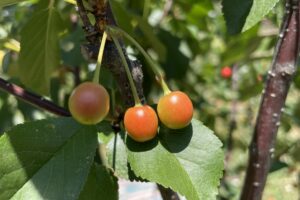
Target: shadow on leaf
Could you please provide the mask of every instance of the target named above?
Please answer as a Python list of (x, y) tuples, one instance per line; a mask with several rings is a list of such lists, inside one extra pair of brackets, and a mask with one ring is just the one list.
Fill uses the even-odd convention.
[(137, 142), (132, 139), (128, 136), (126, 141), (126, 145), (129, 150), (135, 152), (141, 152), (148, 151), (154, 148), (158, 145), (158, 137), (156, 137), (153, 139), (149, 141), (143, 142)]
[(159, 133), (159, 136), (161, 144), (170, 152), (173, 153), (177, 153), (183, 151), (189, 144), (192, 138), (193, 134), (193, 128), (191, 124), (188, 125), (188, 126), (182, 129), (170, 129), (162, 125), (161, 126)]

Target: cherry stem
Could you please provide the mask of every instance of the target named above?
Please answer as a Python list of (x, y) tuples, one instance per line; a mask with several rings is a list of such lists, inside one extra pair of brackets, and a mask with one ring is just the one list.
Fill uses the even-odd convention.
[(160, 79), (158, 80), (163, 90), (165, 96), (166, 95), (168, 94), (171, 93), (170, 89), (169, 88), (164, 80), (165, 79)]
[(94, 83), (99, 83), (100, 73), (101, 65), (103, 57), (104, 50), (106, 41), (107, 39), (107, 35), (105, 31), (104, 30), (101, 42), (99, 51), (96, 65), (96, 69), (93, 80)]
[(158, 65), (152, 59), (146, 52), (140, 44), (133, 38), (127, 33), (121, 29), (117, 27), (109, 26), (109, 28), (116, 32), (121, 34), (122, 35), (134, 45), (135, 45), (137, 49), (141, 52), (149, 64), (152, 70), (156, 76), (164, 92), (164, 94), (167, 94), (171, 92), (169, 88), (164, 79), (164, 76), (162, 71)]
[(138, 96), (137, 90), (134, 83), (131, 73), (129, 69), (129, 67), (123, 52), (120, 44), (118, 40), (113, 34), (111, 31), (109, 31), (110, 35), (113, 40), (114, 44), (115, 44), (122, 61), (123, 65), (124, 65), (127, 76), (129, 80), (130, 85), (133, 95), (135, 103), (135, 106), (141, 105), (141, 102)]

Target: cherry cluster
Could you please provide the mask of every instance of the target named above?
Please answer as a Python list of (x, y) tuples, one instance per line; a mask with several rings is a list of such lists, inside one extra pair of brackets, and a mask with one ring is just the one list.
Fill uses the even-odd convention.
[[(99, 82), (100, 67), (107, 35), (107, 32), (115, 44), (125, 69), (131, 88), (135, 102), (135, 106), (126, 110), (124, 117), (124, 126), (129, 136), (134, 140), (138, 142), (143, 142), (151, 140), (158, 134), (159, 119), (163, 125), (171, 129), (181, 129), (189, 125), (193, 116), (193, 105), (191, 100), (184, 92), (178, 91), (170, 91), (157, 64), (154, 63), (149, 56), (136, 41), (123, 31), (110, 28), (109, 27), (102, 37), (95, 74), (93, 82), (86, 82), (81, 84), (73, 90), (68, 102), (70, 111), (75, 120), (83, 124), (96, 124), (102, 121), (108, 114), (110, 106), (110, 98), (108, 93), (104, 87)], [(159, 99), (157, 106), (157, 113), (153, 108), (148, 105), (142, 105), (139, 98), (127, 63), (118, 40), (115, 36), (122, 34), (135, 45), (142, 52), (159, 81), (165, 94)]]
[(153, 108), (148, 105), (137, 105), (128, 109), (125, 113), (124, 120), (125, 129), (126, 129), (129, 136), (136, 141), (140, 142), (144, 142), (150, 140), (156, 136), (158, 131), (158, 118), (167, 127), (171, 129), (180, 129), (186, 127), (190, 122), (193, 116), (193, 105), (189, 97), (184, 93), (180, 91), (174, 91), (160, 98), (157, 107), (157, 115)]

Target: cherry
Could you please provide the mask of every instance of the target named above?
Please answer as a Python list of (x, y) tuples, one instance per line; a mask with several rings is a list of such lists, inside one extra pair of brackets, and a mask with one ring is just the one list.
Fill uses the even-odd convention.
[(180, 91), (173, 91), (160, 98), (160, 99), (157, 106), (158, 115), (162, 123), (167, 127), (173, 129), (178, 129), (186, 127), (190, 122), (193, 116), (193, 105), (189, 97), (184, 93)]
[(95, 124), (99, 122), (105, 118), (109, 111), (110, 104), (110, 100), (109, 95), (106, 89), (101, 85), (96, 83), (90, 82), (85, 82), (76, 87), (73, 91), (69, 99), (68, 105), (71, 113), (74, 118), (79, 122), (83, 124)]
[(228, 66), (226, 66), (222, 68), (221, 71), (221, 75), (222, 77), (227, 79), (231, 77), (232, 75), (232, 69)]
[(130, 108), (125, 112), (124, 121), (125, 128), (129, 136), (134, 140), (138, 142), (144, 142), (153, 139), (157, 134), (158, 122), (158, 118), (155, 111), (149, 106), (147, 105), (137, 105), (135, 106)]

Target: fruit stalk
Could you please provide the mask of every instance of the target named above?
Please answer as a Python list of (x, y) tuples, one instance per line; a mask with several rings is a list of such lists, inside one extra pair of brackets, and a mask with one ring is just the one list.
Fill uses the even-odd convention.
[(299, 0), (287, 0), (285, 11), (286, 14), (282, 24), (277, 45), (275, 49), (273, 60), (266, 85), (264, 90), (253, 136), (249, 150), (249, 159), (245, 182), (241, 196), (241, 200), (261, 200), (270, 166), (271, 160), (274, 155), (274, 146), (282, 112), (291, 82), (296, 70), (297, 59), (299, 54), (299, 44), (300, 40), (299, 33)]
[(170, 90), (165, 82), (163, 73), (160, 68), (151, 58), (141, 46), (140, 44), (127, 33), (121, 29), (117, 27), (115, 27), (109, 26), (108, 28), (114, 32), (119, 33), (122, 35), (134, 45), (135, 45), (137, 49), (141, 52), (149, 64), (149, 65), (156, 76), (164, 92), (164, 94), (166, 94), (170, 93)]
[(134, 97), (135, 105), (141, 105), (141, 102), (138, 96), (137, 90), (131, 74), (125, 57), (119, 42), (118, 40), (111, 31), (108, 30), (112, 39), (113, 39), (114, 44), (115, 44), (122, 61), (123, 65), (124, 65), (127, 76), (129, 80), (130, 85), (133, 96)]
[(96, 69), (94, 76), (93, 82), (95, 83), (99, 83), (100, 74), (101, 66), (104, 50), (105, 45), (107, 37), (106, 31), (105, 33), (104, 31), (102, 38), (99, 51), (97, 60)]
[[(84, 4), (83, 4), (82, 0), (76, 0), (78, 8), (78, 13), (83, 23), (83, 29), (85, 33), (86, 39), (86, 43), (82, 44), (81, 48), (83, 54), (87, 59), (92, 60), (97, 60), (98, 55), (99, 51), (100, 42), (100, 38), (105, 30), (105, 27), (109, 25), (116, 26), (116, 22), (113, 15), (110, 5), (109, 1), (97, 1), (98, 3), (94, 5), (94, 1), (89, 1), (88, 3), (91, 10), (87, 11)], [(119, 92), (120, 90), (121, 97), (126, 107), (130, 107), (134, 105), (134, 101), (132, 93), (130, 87), (128, 87), (129, 83), (124, 67), (122, 66), (122, 62), (115, 46), (109, 39), (106, 43), (102, 63), (102, 65), (108, 69), (112, 74), (117, 84)], [(135, 71), (132, 75), (135, 82), (139, 97), (142, 102), (146, 101), (145, 100), (143, 89), (143, 75), (140, 62), (138, 60), (134, 61), (131, 60), (125, 55), (127, 61), (131, 71)], [(90, 19), (91, 18), (87, 16), (87, 12), (93, 14), (95, 22), (91, 23)], [(120, 41), (122, 48), (123, 48), (122, 40)]]

